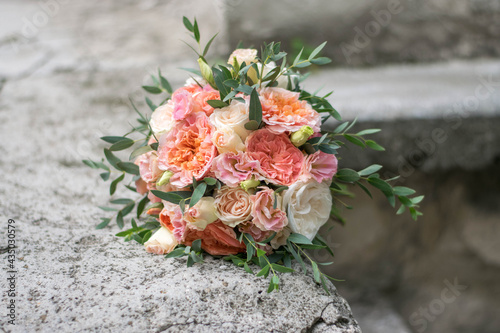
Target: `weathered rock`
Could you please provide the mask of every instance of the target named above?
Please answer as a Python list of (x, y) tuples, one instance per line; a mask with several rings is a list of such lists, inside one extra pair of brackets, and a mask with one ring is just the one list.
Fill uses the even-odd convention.
[(253, 1), (232, 0), (228, 2), (228, 16), (231, 27), (229, 34), (231, 45), (235, 45), (240, 40), (246, 41), (246, 45), (258, 45), (263, 41), (281, 40), (290, 49), (291, 45), (298, 44), (297, 53), (303, 43), (310, 49), (326, 40), (329, 42), (324, 53), (333, 58), (335, 64), (344, 65), (372, 65), (391, 62), (420, 62), (456, 58), (493, 57), (500, 54), (500, 27), (498, 23), (500, 12), (500, 3), (495, 0), (460, 0), (456, 1), (442, 0), (372, 0), (360, 2), (311, 0), (306, 3), (296, 0), (280, 0), (271, 2), (263, 0)]

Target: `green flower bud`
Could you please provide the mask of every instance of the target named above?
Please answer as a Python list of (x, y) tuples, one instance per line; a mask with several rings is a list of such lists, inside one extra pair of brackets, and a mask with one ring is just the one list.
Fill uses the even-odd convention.
[(254, 188), (260, 185), (260, 181), (256, 180), (252, 178), (252, 179), (241, 182), (240, 185), (241, 188), (248, 192), (249, 190)]
[(198, 57), (198, 62), (202, 76), (211, 86), (215, 85), (215, 83), (212, 70), (210, 66), (200, 57), (199, 59)]
[(297, 147), (301, 146), (306, 143), (307, 139), (313, 134), (314, 134), (314, 130), (309, 126), (305, 125), (303, 126), (302, 126), (300, 130), (297, 131), (292, 133), (290, 137), (292, 143)]
[(174, 173), (170, 171), (166, 170), (168, 171), (165, 171), (157, 182), (156, 185), (157, 187), (160, 186), (167, 184)]

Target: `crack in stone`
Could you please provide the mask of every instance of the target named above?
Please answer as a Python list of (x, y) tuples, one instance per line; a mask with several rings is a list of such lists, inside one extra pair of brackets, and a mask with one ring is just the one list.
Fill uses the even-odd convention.
[(324, 312), (328, 306), (333, 305), (334, 303), (334, 301), (327, 303), (322, 310), (319, 316), (314, 319), (310, 326), (306, 327), (303, 331), (305, 333), (309, 333), (313, 332), (314, 329), (319, 323), (324, 322), (323, 317)]

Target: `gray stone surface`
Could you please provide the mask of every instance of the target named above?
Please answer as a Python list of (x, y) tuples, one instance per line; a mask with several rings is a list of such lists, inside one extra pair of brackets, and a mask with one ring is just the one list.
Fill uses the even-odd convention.
[(313, 0), (306, 3), (298, 0), (254, 1), (228, 0), (229, 17), (232, 28), (229, 33), (231, 45), (235, 45), (241, 39), (249, 44), (259, 45), (263, 41), (281, 40), (288, 45), (293, 45), (295, 40), (311, 48), (327, 40), (326, 54), (333, 58), (336, 65), (373, 65), (392, 62), (419, 62), (458, 58), (494, 57), (500, 55), (500, 28), (499, 24), (500, 4), (499, 0), (388, 0), (350, 1), (337, 0), (325, 1)]
[[(296, 273), (282, 276), (282, 292), (267, 295), (267, 280), (255, 277), (223, 261), (207, 258), (207, 263), (188, 269), (183, 260), (167, 260), (162, 257), (148, 254), (138, 244), (126, 243), (112, 235), (118, 231), (116, 226), (102, 230), (93, 230), (103, 213), (95, 206), (106, 203), (107, 189), (94, 171), (81, 164), (80, 159), (99, 155), (100, 145), (97, 138), (103, 134), (120, 133), (126, 129), (127, 119), (134, 114), (118, 97), (124, 96), (134, 83), (125, 79), (131, 74), (114, 73), (95, 73), (89, 78), (87, 73), (57, 74), (7, 82), (0, 95), (1, 185), (2, 237), (0, 243), (4, 248), (7, 241), (6, 227), (8, 218), (16, 221), (17, 260), (15, 264), (18, 271), (16, 305), (17, 319), (15, 327), (7, 325), (4, 317), (0, 325), (7, 332), (73, 332), (77, 331), (122, 332), (146, 331), (151, 332), (240, 332), (249, 331), (298, 332), (317, 329), (321, 332), (361, 332), (347, 304), (336, 292), (334, 286), (330, 285), (333, 296), (327, 296), (311, 277)], [(9, 301), (5, 293), (7, 273), (2, 269), (2, 305)], [(123, 196), (123, 190), (116, 196)]]

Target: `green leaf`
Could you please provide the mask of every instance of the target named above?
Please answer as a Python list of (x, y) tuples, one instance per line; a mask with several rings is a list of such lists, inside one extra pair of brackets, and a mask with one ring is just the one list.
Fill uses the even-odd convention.
[(354, 144), (364, 148), (365, 146), (364, 142), (360, 139), (351, 135), (347, 134), (342, 135), (349, 141)]
[(138, 219), (142, 214), (144, 211), (146, 205), (149, 201), (149, 199), (147, 195), (146, 194), (142, 200), (138, 203), (137, 207), (137, 211), (136, 215)]
[(291, 253), (295, 260), (301, 264), (304, 273), (306, 273), (307, 272), (306, 267), (301, 256), (296, 252), (292, 243), (287, 239), (287, 248), (290, 253)]
[(202, 180), (206, 183), (211, 186), (215, 185), (217, 181), (215, 178), (210, 177), (206, 177)]
[(302, 244), (301, 247), (305, 249), (315, 249), (313, 250), (323, 249), (327, 247), (325, 245), (313, 244), (312, 245), (306, 244)]
[(210, 47), (214, 39), (217, 37), (218, 33), (216, 33), (209, 41), (206, 45), (203, 52), (203, 56), (205, 56), (207, 54)]
[(119, 151), (128, 148), (134, 144), (134, 140), (127, 138), (124, 139), (119, 141), (115, 143), (111, 146), (109, 148), (110, 151)]
[(257, 256), (260, 257), (265, 256), (266, 254), (266, 252), (264, 250), (257, 248)]
[(200, 41), (200, 34), (198, 26), (196, 19), (194, 20), (193, 31), (195, 39), (197, 42), (198, 44)]
[(340, 169), (335, 176), (338, 179), (344, 182), (355, 182), (359, 180), (360, 179), (360, 175), (354, 170), (346, 168), (342, 169)]
[(188, 31), (193, 32), (193, 26), (189, 20), (189, 19), (184, 16), (183, 17), (183, 23), (187, 30), (190, 30)]
[(330, 295), (330, 290), (329, 292), (327, 284), (326, 280), (327, 281), (323, 275), (321, 275), (321, 283), (323, 288), (328, 295)]
[(107, 181), (108, 180), (110, 176), (110, 172), (103, 172), (105, 173), (101, 173), (100, 176), (103, 180), (103, 181)]
[(98, 208), (99, 208), (104, 211), (117, 211), (118, 209), (111, 207), (98, 206)]
[(327, 43), (326, 41), (324, 42), (314, 49), (309, 56), (309, 60), (314, 58), (317, 54), (319, 54), (324, 47)]
[(369, 191), (367, 187), (362, 184), (358, 181), (354, 182), (371, 198), (373, 198), (370, 191)]
[(153, 103), (149, 97), (145, 97), (145, 100), (147, 104), (151, 110), (151, 111), (155, 111), (157, 108), (157, 106)]
[(104, 149), (104, 153), (107, 160), (115, 169), (122, 170), (116, 165), (122, 161), (114, 155), (109, 149)]
[(412, 204), (411, 200), (404, 196), (398, 196), (399, 201), (405, 206), (410, 207), (414, 205)]
[(191, 246), (193, 250), (193, 251), (197, 252), (201, 252), (201, 244), (202, 240), (201, 239), (197, 239), (193, 241)]
[(224, 85), (225, 85), (232, 88), (238, 88), (240, 84), (239, 85), (239, 81), (233, 79), (229, 79), (229, 80), (224, 81)]
[(227, 107), (229, 104), (220, 100), (207, 100), (206, 102), (211, 106), (216, 109)]
[(123, 216), (122, 212), (120, 211), (119, 211), (116, 218), (116, 221), (119, 228), (122, 229), (124, 225)]
[(300, 234), (296, 233), (291, 233), (287, 239), (289, 241), (298, 244), (312, 244), (312, 242), (306, 237)]
[(246, 262), (244, 264), (244, 269), (247, 273), (254, 274), (252, 270), (250, 268)]
[(162, 77), (161, 71), (162, 70), (158, 69), (158, 75), (160, 79), (160, 83), (162, 88), (166, 90), (167, 92), (171, 94), (172, 92), (173, 91), (171, 86), (167, 79), (163, 76)]
[(130, 162), (118, 162), (117, 165), (118, 168), (130, 174), (136, 175), (140, 175), (139, 169), (138, 165), (135, 164)]
[(337, 134), (342, 132), (346, 129), (349, 124), (349, 122), (345, 122), (341, 124), (334, 129), (332, 133)]
[(158, 87), (154, 86), (148, 86), (144, 85), (146, 86), (142, 86), (143, 89), (148, 92), (152, 94), (159, 94), (163, 91)]
[(358, 171), (358, 174), (361, 176), (366, 176), (374, 173), (378, 171), (382, 168), (382, 166), (377, 164), (374, 164), (360, 171)]
[(114, 180), (113, 181), (110, 185), (110, 195), (113, 195), (115, 193), (116, 189), (117, 186), (119, 182), (121, 182), (124, 178), (125, 174), (122, 174), (122, 175), (118, 177)]
[(203, 196), (205, 193), (207, 186), (207, 184), (205, 183), (201, 183), (194, 189), (189, 205), (190, 208), (194, 206)]
[(294, 60), (292, 65), (294, 66), (299, 62), (301, 57), (304, 50), (304, 47), (302, 47), (302, 48)]
[(269, 273), (270, 267), (271, 266), (267, 265), (263, 267), (256, 275), (257, 277), (267, 275)]
[(256, 121), (260, 126), (260, 124), (262, 120), (262, 106), (260, 101), (259, 96), (255, 88), (254, 88), (250, 96), (249, 115), (249, 119)]
[(181, 257), (185, 255), (184, 250), (184, 248), (176, 248), (171, 252), (166, 255), (165, 258), (174, 258)]
[(272, 265), (273, 269), (279, 272), (286, 273), (294, 272), (294, 270), (290, 268), (273, 263)]
[(252, 243), (247, 241), (246, 243), (247, 257), (247, 261), (250, 261), (254, 255), (255, 253), (255, 249), (252, 244)]
[(356, 134), (356, 135), (360, 136), (372, 134), (377, 133), (381, 131), (381, 129), (365, 129), (367, 130), (363, 130), (357, 133)]
[(419, 196), (409, 199), (411, 200), (413, 204), (417, 204), (421, 202), (424, 198), (424, 196), (422, 195), (420, 196)]
[(385, 148), (376, 143), (375, 141), (371, 140), (366, 140), (365, 142), (366, 146), (367, 146), (372, 149), (378, 151), (385, 151)]
[(115, 204), (123, 205), (125, 204), (129, 204), (134, 202), (134, 200), (126, 198), (121, 198), (119, 199), (111, 200), (110, 203)]
[(120, 136), (104, 136), (100, 138), (100, 139), (106, 142), (113, 144), (122, 140), (127, 139), (127, 138)]
[(396, 215), (400, 215), (404, 213), (406, 209), (406, 206), (405, 205), (401, 205), (399, 209), (397, 210)]
[(311, 264), (313, 271), (314, 280), (318, 283), (322, 282), (320, 280), (320, 278), (321, 274), (318, 267), (317, 263), (315, 261), (311, 261)]
[(150, 151), (154, 151), (153, 150), (149, 145), (147, 146), (143, 146), (136, 149), (132, 152), (129, 158), (129, 160), (133, 160), (137, 157)]
[(394, 194), (400, 196), (407, 196), (416, 193), (416, 191), (410, 188), (402, 186), (396, 186), (394, 187), (393, 188)]
[(89, 160), (82, 160), (83, 163), (88, 166), (94, 169), (97, 169), (98, 167), (93, 161)]
[(171, 202), (175, 204), (179, 204), (179, 202), (183, 199), (185, 199), (191, 197), (192, 192), (186, 191), (178, 191), (166, 192), (155, 190), (151, 190), (152, 194), (163, 200), (165, 200)]
[(294, 66), (297, 68), (302, 68), (307, 67), (311, 65), (311, 62), (307, 61), (303, 61), (305, 62), (301, 62)]
[(258, 129), (260, 125), (256, 120), (250, 120), (249, 122), (245, 123), (244, 127), (248, 130), (253, 131)]
[(104, 228), (110, 223), (111, 219), (109, 218), (101, 218), (102, 222), (96, 226), (96, 229), (102, 229)]
[[(330, 63), (331, 63), (331, 59), (327, 57), (320, 57), (318, 58), (309, 60), (310, 62), (311, 63), (317, 65), (324, 65)], [(298, 66), (297, 66), (297, 67), (301, 68)]]
[(129, 214), (133, 209), (135, 207), (135, 203), (133, 202), (124, 207), (121, 211), (123, 216), (125, 216)]

